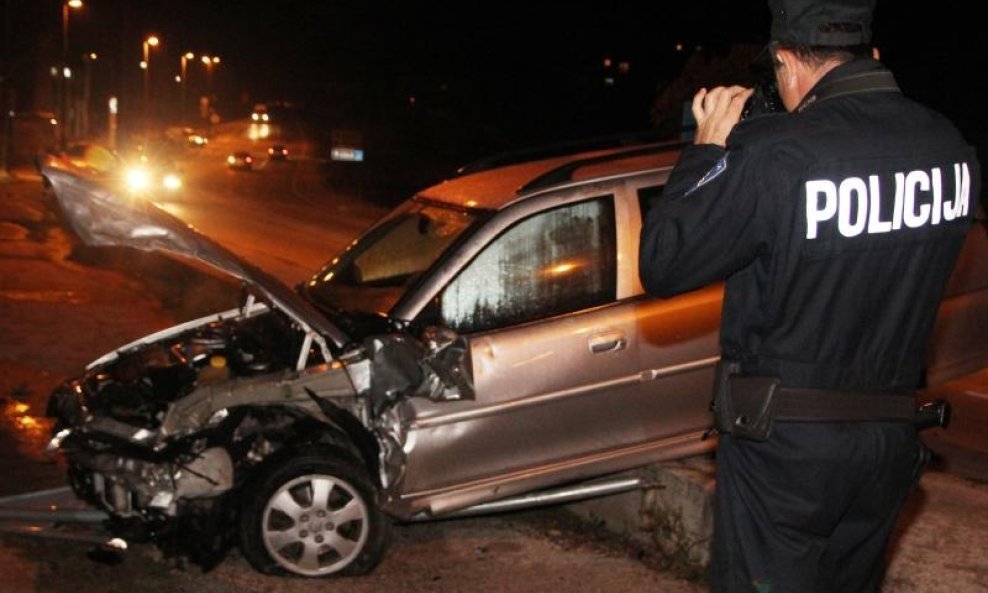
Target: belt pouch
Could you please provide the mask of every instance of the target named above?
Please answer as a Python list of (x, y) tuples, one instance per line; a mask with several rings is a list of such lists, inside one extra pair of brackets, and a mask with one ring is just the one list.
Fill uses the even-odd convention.
[(729, 379), (740, 370), (740, 364), (729, 359), (722, 358), (717, 364), (715, 375), (715, 384), (713, 388), (713, 400), (710, 405), (714, 418), (714, 427), (719, 434), (730, 434), (733, 429), (734, 416), (729, 396)]
[(729, 416), (718, 421), (718, 425), (729, 425), (728, 433), (736, 437), (756, 441), (764, 441), (769, 437), (772, 427), (777, 390), (780, 380), (774, 377), (750, 377), (734, 375), (728, 378), (727, 411)]

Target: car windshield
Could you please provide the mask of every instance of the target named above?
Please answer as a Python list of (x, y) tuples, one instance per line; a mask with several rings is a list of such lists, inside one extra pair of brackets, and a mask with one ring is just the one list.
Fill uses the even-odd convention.
[(410, 285), (432, 266), (448, 247), (474, 224), (477, 214), (460, 209), (412, 200), (351, 244), (343, 254), (328, 263), (313, 276), (303, 289), (303, 294), (322, 308), (352, 312), (388, 314)]

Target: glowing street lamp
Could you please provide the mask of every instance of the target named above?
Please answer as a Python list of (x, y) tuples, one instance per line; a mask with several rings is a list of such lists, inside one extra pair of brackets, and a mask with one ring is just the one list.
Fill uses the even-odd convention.
[(187, 68), (188, 62), (194, 59), (195, 55), (191, 52), (187, 52), (180, 57), (180, 76), (178, 81), (181, 85), (181, 103), (180, 107), (181, 121), (183, 125), (186, 123), (186, 114), (187, 92), (188, 83), (187, 78)]
[(88, 138), (90, 131), (90, 106), (92, 91), (92, 73), (93, 65), (96, 61), (98, 57), (95, 52), (90, 52), (82, 55), (83, 65), (83, 108), (81, 113), (82, 119), (81, 125), (83, 136)]
[(62, 4), (62, 52), (63, 64), (67, 61), (68, 51), (68, 42), (69, 20), (70, 9), (81, 9), (84, 3), (80, 0), (64, 0)]
[(201, 60), (206, 69), (207, 79), (206, 93), (209, 104), (209, 108), (206, 113), (206, 117), (210, 117), (209, 113), (212, 109), (213, 94), (212, 89), (213, 67), (221, 62), (219, 56), (214, 56), (202, 55)]
[(143, 60), (140, 65), (144, 72), (144, 83), (143, 87), (144, 95), (144, 116), (145, 134), (146, 136), (149, 124), (150, 100), (149, 89), (150, 67), (150, 48), (159, 46), (160, 41), (156, 35), (150, 35), (142, 42), (143, 56)]
[(220, 58), (217, 56), (211, 56), (203, 55), (201, 58), (202, 63), (205, 65), (207, 72), (208, 80), (211, 81), (212, 73), (212, 67), (215, 65), (220, 63)]
[[(69, 35), (69, 21), (70, 9), (79, 10), (83, 5), (82, 0), (63, 0), (61, 8), (62, 34), (62, 49), (61, 70), (64, 74), (68, 69)], [(63, 123), (59, 130), (59, 142), (62, 149), (66, 148), (68, 128), (67, 124), (68, 82), (64, 76), (59, 82), (58, 87), (60, 91), (58, 106), (59, 115), (58, 119)]]

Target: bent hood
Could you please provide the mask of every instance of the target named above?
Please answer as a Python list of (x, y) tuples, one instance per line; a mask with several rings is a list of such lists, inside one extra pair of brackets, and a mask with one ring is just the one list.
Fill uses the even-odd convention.
[(41, 172), (51, 183), (60, 206), (74, 231), (85, 244), (92, 246), (125, 246), (147, 251), (163, 251), (195, 259), (245, 282), (257, 289), (258, 295), (283, 311), (304, 327), (328, 337), (339, 349), (350, 341), (349, 337), (307, 301), (279, 280), (259, 268), (248, 263), (224, 247), (198, 232), (191, 226), (146, 200), (119, 195), (93, 180), (80, 177), (59, 168), (44, 165)]

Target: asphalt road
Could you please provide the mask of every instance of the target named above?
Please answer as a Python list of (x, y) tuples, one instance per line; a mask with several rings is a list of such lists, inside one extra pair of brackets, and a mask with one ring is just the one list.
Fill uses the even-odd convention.
[[(268, 138), (254, 138), (259, 125), (235, 122), (224, 125), (221, 132), (206, 147), (190, 151), (180, 163), (185, 179), (185, 186), (174, 199), (164, 199), (159, 202), (162, 207), (245, 258), (291, 285), (308, 277), (386, 212), (385, 208), (371, 204), (352, 193), (328, 187), (321, 169), (324, 162), (313, 154), (314, 148), (305, 138), (304, 130), (296, 124), (270, 124)], [(255, 156), (254, 167), (249, 171), (231, 169), (226, 166), (226, 156), (238, 150), (247, 150)], [(286, 161), (269, 160), (266, 150), (275, 142), (289, 147), (289, 157)]]

